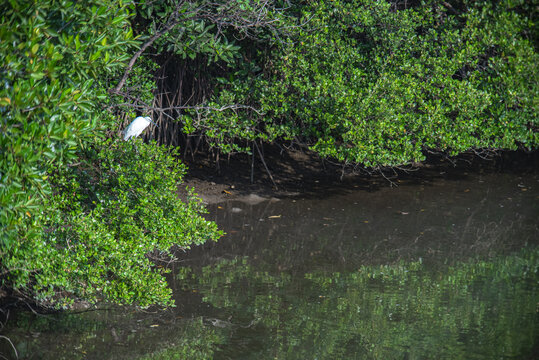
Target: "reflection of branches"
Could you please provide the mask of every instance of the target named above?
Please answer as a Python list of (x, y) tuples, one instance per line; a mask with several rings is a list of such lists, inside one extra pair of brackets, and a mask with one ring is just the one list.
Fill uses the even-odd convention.
[[(11, 346), (15, 354), (16, 359), (18, 359), (18, 353), (13, 343), (7, 336), (1, 335), (0, 334), (0, 339), (3, 339), (7, 341)], [(9, 316), (9, 310), (6, 310), (0, 309), (0, 313), (1, 311), (4, 316), (5, 314), (5, 322), (1, 322), (0, 320), (0, 331), (4, 328), (5, 324), (6, 321), (7, 323)], [(0, 354), (0, 356), (2, 356), (2, 358), (7, 359), (7, 357), (4, 357), (4, 356)]]
[(219, 319), (215, 318), (208, 318), (210, 317), (203, 318), (203, 321), (207, 322), (215, 327), (222, 328), (250, 328), (254, 325), (255, 325), (260, 321), (259, 317), (255, 316), (255, 318), (249, 323), (245, 325), (243, 325), (235, 324), (230, 321), (228, 321), (232, 318), (229, 317), (228, 320), (224, 320)]
[(475, 215), (482, 207), (487, 199), (488, 195), (488, 188), (487, 191), (487, 197), (483, 198), (480, 202), (479, 204), (470, 215), (469, 215), (462, 232), (462, 238), (466, 234), (472, 222), (472, 220)]
[[(15, 354), (16, 358), (17, 360), (18, 358), (18, 353), (16, 349), (16, 348), (12, 342), (8, 337), (1, 335), (0, 334), (0, 339), (5, 339), (11, 346)], [(3, 358), (7, 359), (7, 358), (2, 355)]]
[(513, 220), (508, 224), (502, 224), (494, 222), (484, 223), (482, 227), (478, 227), (474, 235), (475, 240), (470, 245), (470, 250), (479, 251), (483, 251), (488, 250), (489, 252), (501, 250), (507, 250), (507, 248), (514, 245), (506, 240), (511, 237), (511, 234), (515, 228), (520, 228)]

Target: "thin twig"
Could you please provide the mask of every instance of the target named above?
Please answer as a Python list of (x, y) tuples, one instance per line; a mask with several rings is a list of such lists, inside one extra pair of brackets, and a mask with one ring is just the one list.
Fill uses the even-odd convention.
[(276, 189), (278, 189), (278, 187), (268, 167), (267, 166), (263, 156), (255, 140), (254, 142), (253, 142), (255, 146), (263, 164), (272, 182)]
[(3, 335), (0, 335), (0, 338), (2, 338), (8, 341), (12, 347), (15, 353), (16, 359), (18, 359), (18, 353), (15, 346), (14, 345), (11, 340), (7, 337)]
[(160, 31), (156, 33), (145, 42), (141, 47), (133, 56), (129, 62), (125, 70), (121, 80), (115, 88), (110, 90), (110, 92), (115, 94), (119, 93), (125, 84), (130, 73), (135, 63), (145, 50), (161, 37), (166, 34), (171, 30), (177, 25), (182, 22), (196, 19), (196, 16), (186, 17), (188, 18), (179, 18), (179, 10), (174, 11), (166, 25)]

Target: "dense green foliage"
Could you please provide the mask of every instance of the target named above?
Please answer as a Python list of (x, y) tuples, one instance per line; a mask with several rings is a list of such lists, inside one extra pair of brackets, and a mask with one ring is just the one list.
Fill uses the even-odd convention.
[[(67, 302), (74, 296), (92, 301), (102, 299), (121, 304), (135, 304), (146, 306), (156, 303), (169, 304), (171, 292), (163, 278), (164, 268), (153, 265), (146, 255), (151, 252), (158, 260), (169, 254), (169, 250), (173, 245), (188, 248), (190, 244), (199, 244), (218, 235), (215, 225), (197, 214), (203, 210), (199, 199), (194, 197), (184, 204), (177, 196), (177, 180), (183, 176), (185, 169), (174, 155), (152, 143), (148, 144), (117, 141), (104, 143), (80, 152), (78, 159), (81, 163), (63, 170), (51, 169), (49, 180), (55, 192), (45, 203), (45, 210), (41, 218), (43, 222), (43, 234), (40, 241), (18, 243), (10, 249), (12, 254), (25, 254), (6, 259), (6, 267), (14, 269), (39, 269), (37, 275), (27, 271), (12, 271), (9, 279), (15, 288), (22, 288), (32, 282), (32, 290), (40, 300), (54, 300), (60, 304)], [(58, 299), (60, 289), (64, 290), (62, 300)]]
[(226, 142), (259, 139), (270, 141), (284, 139), (308, 146), (324, 157), (334, 158), (346, 163), (359, 163), (369, 167), (392, 166), (423, 160), (427, 151), (445, 152), (452, 155), (471, 150), (533, 148), (539, 143), (537, 118), (539, 62), (532, 6), (523, 1), (477, 2), (456, 2), (463, 10), (457, 15), (436, 1), (426, 1), (412, 8), (397, 10), (388, 2), (370, 1), (307, 1), (296, 5), (293, 21), (304, 24), (293, 29), (279, 46), (275, 46), (269, 55), (261, 54), (259, 60), (241, 64), (241, 69), (222, 81), (225, 85), (216, 92), (215, 105), (231, 102), (247, 103), (259, 108), (259, 114), (252, 111), (214, 112), (200, 125), (217, 144), (225, 144), (224, 149), (230, 149)]
[(127, 8), (119, 2), (94, 1), (84, 4), (68, 1), (42, 1), (38, 4), (32, 1), (3, 2), (1, 10), (0, 41), (0, 57), (2, 86), (0, 90), (0, 106), (1, 118), (0, 145), (1, 159), (0, 216), (2, 227), (1, 246), (9, 246), (21, 235), (30, 240), (34, 235), (33, 230), (39, 210), (42, 196), (50, 193), (50, 188), (46, 181), (45, 169), (49, 164), (62, 166), (74, 159), (75, 147), (89, 137), (100, 121), (106, 120), (106, 116), (99, 113), (99, 103), (106, 95), (106, 89), (100, 81), (110, 73), (121, 67), (128, 56), (125, 50), (133, 45), (133, 36), (129, 29)]
[[(134, 38), (131, 23), (133, 4), (128, 1), (95, 1), (88, 2), (56, 1), (5, 1), (1, 7), (0, 50), (2, 87), (0, 91), (1, 130), (0, 135), (0, 218), (1, 222), (0, 255), (0, 285), (17, 296), (32, 297), (46, 305), (65, 306), (77, 297), (93, 303), (98, 300), (147, 306), (151, 304), (171, 304), (170, 293), (163, 276), (164, 269), (152, 265), (146, 254), (168, 255), (171, 246), (188, 247), (219, 236), (215, 226), (200, 217), (201, 205), (193, 196), (185, 204), (176, 197), (177, 188), (185, 172), (174, 153), (160, 148), (154, 143), (133, 145), (104, 140), (106, 133), (117, 125), (113, 114), (106, 107), (121, 99), (112, 98), (107, 93), (139, 44)], [(144, 97), (151, 93), (153, 79), (139, 75), (139, 89)], [(143, 61), (136, 70), (137, 75), (148, 65)]]

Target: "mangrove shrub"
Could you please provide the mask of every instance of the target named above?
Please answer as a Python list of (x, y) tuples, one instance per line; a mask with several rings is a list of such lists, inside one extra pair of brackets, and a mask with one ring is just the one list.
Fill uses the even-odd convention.
[(323, 157), (332, 158), (344, 163), (358, 163), (368, 167), (395, 166), (423, 160), (428, 152), (456, 155), (468, 151), (482, 152), (499, 149), (535, 148), (539, 142), (537, 132), (538, 70), (537, 37), (533, 6), (524, 1), (473, 2), (448, 1), (443, 4), (436, 1), (410, 2), (416, 6), (406, 8), (395, 6), (395, 2), (365, 1), (318, 1), (296, 2), (289, 11), (294, 15), (280, 20), (292, 22), (283, 37), (250, 61), (240, 62), (239, 70), (220, 80), (221, 84), (213, 97), (214, 104), (245, 103), (257, 108), (258, 112), (247, 110), (214, 111), (203, 121), (195, 121), (218, 146), (232, 139), (239, 143), (256, 139), (264, 141), (286, 141), (309, 147)]
[[(155, 143), (135, 145), (106, 139), (116, 129), (118, 115), (135, 116), (132, 112), (126, 114), (110, 111), (115, 103), (124, 100), (109, 95), (109, 89), (117, 83), (129, 60), (140, 44), (133, 34), (131, 23), (135, 8), (134, 2), (93, 0), (84, 2), (43, 0), (39, 1), (4, 1), (0, 7), (0, 154), (0, 294), (10, 293), (16, 297), (35, 299), (48, 306), (68, 306), (76, 297), (90, 302), (103, 301), (144, 306), (155, 304), (171, 305), (170, 292), (163, 277), (165, 269), (151, 264), (149, 253), (162, 259), (173, 245), (183, 248), (220, 236), (215, 227), (200, 216), (201, 204), (193, 195), (184, 204), (175, 194), (186, 170), (172, 152), (159, 148)], [(146, 97), (151, 94), (153, 84), (148, 76), (139, 76), (140, 94)], [(140, 74), (147, 64), (141, 61), (134, 73)]]

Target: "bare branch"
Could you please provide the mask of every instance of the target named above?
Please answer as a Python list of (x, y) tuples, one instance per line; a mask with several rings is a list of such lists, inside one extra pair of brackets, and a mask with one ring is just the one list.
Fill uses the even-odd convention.
[[(276, 190), (278, 187), (267, 165), (264, 159), (264, 157), (257, 144), (255, 139), (255, 141), (252, 141), (256, 148), (260, 158), (264, 166), (266, 171), (270, 178)], [(254, 155), (253, 153), (253, 157), (254, 159)]]
[(157, 40), (164, 35), (171, 31), (174, 27), (180, 23), (195, 19), (196, 15), (188, 17), (179, 17), (179, 6), (173, 13), (170, 17), (168, 21), (162, 29), (149, 38), (133, 56), (129, 62), (120, 81), (115, 88), (110, 90), (111, 93), (118, 94), (125, 84), (130, 73), (134, 65), (143, 52)]
[(226, 110), (241, 110), (239, 109), (251, 110), (259, 115), (263, 115), (265, 114), (255, 107), (249, 105), (239, 104), (235, 104), (225, 105), (220, 107), (206, 106), (199, 106), (195, 105), (191, 106), (179, 106), (159, 107), (151, 106), (140, 100), (125, 93), (121, 93), (121, 95), (127, 98), (133, 99), (135, 103), (123, 103), (114, 105), (114, 107), (122, 107), (122, 106), (135, 108), (140, 111), (161, 113), (171, 119), (175, 119), (166, 113), (167, 111), (176, 110), (184, 110), (205, 111), (215, 111), (222, 112)]

